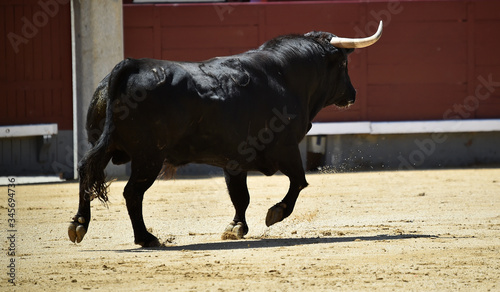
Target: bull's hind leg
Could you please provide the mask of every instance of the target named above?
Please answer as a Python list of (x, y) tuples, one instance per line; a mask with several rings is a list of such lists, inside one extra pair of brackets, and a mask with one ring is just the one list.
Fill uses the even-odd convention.
[(150, 158), (132, 158), (132, 170), (130, 178), (124, 190), (124, 197), (126, 201), (127, 210), (131, 220), (133, 229), (134, 231), (135, 243), (145, 247), (159, 246), (160, 244), (159, 240), (153, 235), (147, 231), (143, 218), (142, 204), (145, 191), (151, 186), (156, 179), (162, 167), (162, 160), (158, 159), (154, 160)]
[(78, 210), (68, 228), (68, 234), (71, 241), (77, 243), (81, 242), (87, 232), (91, 217), (91, 212), (90, 203), (94, 196), (98, 197), (101, 201), (106, 202), (107, 200), (107, 184), (105, 180), (106, 176), (105, 177), (104, 169), (111, 158), (110, 154), (106, 149), (107, 145), (103, 143), (90, 150), (81, 160), (78, 168), (80, 179), (79, 204)]
[(91, 216), (90, 199), (85, 194), (85, 190), (80, 185), (80, 194), (79, 205), (77, 214), (73, 218), (73, 222), (71, 222), (68, 228), (68, 233), (69, 237), (72, 242), (80, 243), (84, 237), (88, 229), (89, 224)]
[(224, 173), (227, 186), (230, 197), (236, 212), (233, 221), (226, 227), (225, 231), (222, 236), (222, 239), (240, 239), (247, 234), (249, 229), (246, 220), (245, 215), (250, 199), (246, 181), (247, 179), (247, 172), (242, 172), (236, 175), (232, 175), (225, 170)]
[(266, 225), (269, 226), (281, 221), (290, 215), (294, 208), (297, 199), (301, 190), (305, 188), (308, 184), (305, 178), (305, 174), (302, 163), (300, 152), (297, 146), (292, 148), (292, 147), (281, 153), (282, 157), (287, 158), (284, 160), (279, 162), (279, 170), (284, 174), (289, 177), (290, 185), (288, 192), (282, 201), (269, 209), (266, 218)]

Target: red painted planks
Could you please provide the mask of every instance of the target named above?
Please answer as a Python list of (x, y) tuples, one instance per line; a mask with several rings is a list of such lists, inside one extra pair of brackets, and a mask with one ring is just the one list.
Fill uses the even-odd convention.
[(45, 27), (52, 32), (50, 42), (54, 44), (51, 48), (52, 72), (52, 79), (62, 79), (61, 73), (62, 74), (61, 70), (62, 68), (62, 62), (67, 61), (62, 59), (61, 48), (61, 43), (60, 39), (64, 33), (64, 28), (60, 22), (60, 18), (51, 18), (51, 21)]
[(493, 65), (497, 66), (500, 65), (500, 63), (499, 44), (490, 45), (480, 44), (475, 44), (475, 50), (474, 48), (475, 53), (474, 57), (475, 61), (475, 65), (481, 66), (488, 65)]
[[(5, 21), (6, 17), (6, 11), (5, 6), (0, 6), (0, 36), (4, 36), (0, 38), (0, 80), (6, 80), (7, 71), (5, 66), (6, 54), (7, 46), (11, 46), (10, 42), (7, 37), (8, 33), (6, 29), (6, 25)], [(1, 107), (1, 102), (0, 105)]]
[(440, 83), (455, 84), (463, 84), (467, 82), (466, 69), (466, 64), (447, 64), (446, 66), (437, 64), (416, 63), (410, 64), (390, 64), (370, 65), (368, 68), (368, 84), (419, 84), (423, 85)]
[(0, 125), (15, 124), (31, 124), (53, 122), (59, 123), (59, 130), (72, 129), (71, 39), (70, 34), (70, 8), (69, 4), (60, 5), (57, 12), (46, 12), (40, 5), (40, 1), (26, 1), (17, 1), (13, 2), (3, 1), (0, 6), (0, 15), (5, 16), (0, 19), (0, 29), (11, 36), (2, 40), (5, 45), (0, 51), (1, 60), (0, 81), (0, 89), (5, 93), (0, 100), (0, 105), (4, 110), (5, 115), (0, 115)]
[(466, 64), (467, 60), (467, 44), (464, 42), (460, 43), (414, 43), (410, 44), (406, 43), (391, 44), (381, 43), (367, 49), (368, 59), (368, 64), (402, 64), (423, 63), (439, 65), (450, 64)]
[(39, 117), (39, 113), (38, 115), (39, 110), (36, 108), (34, 92), (33, 90), (26, 90), (26, 118), (29, 119), (35, 119)]
[(478, 20), (496, 20), (496, 22), (499, 18), (500, 4), (500, 2), (495, 0), (490, 0), (492, 1), (474, 1), (475, 13), (475, 18)]
[(15, 112), (15, 121), (21, 121), (25, 119), (26, 119), (26, 105), (25, 94), (25, 90), (21, 89), (17, 89), (16, 91), (15, 102), (10, 103), (10, 106), (15, 107), (10, 109)]
[(152, 27), (154, 23), (154, 16), (153, 18), (155, 6), (153, 5), (131, 5), (133, 6), (124, 5), (123, 10), (123, 24), (125, 28), (134, 27), (132, 28), (147, 27)]
[(70, 26), (71, 20), (70, 5), (65, 6), (61, 6), (58, 14), (60, 18), (59, 20), (60, 32), (60, 40), (59, 40), (61, 64), (61, 87), (61, 109), (62, 113), (60, 122), (58, 124), (59, 129), (64, 130), (72, 129), (73, 125), (72, 88), (72, 66), (70, 65), (72, 61), (71, 51), (71, 33)]
[(305, 2), (301, 3), (288, 3), (285, 5), (269, 5), (265, 6), (266, 14), (266, 24), (276, 26), (282, 25), (285, 23), (300, 23), (306, 26), (309, 22), (330, 24), (335, 23), (350, 23), (352, 24), (360, 18), (359, 11), (359, 3), (354, 4), (350, 3), (311, 3), (311, 4)]
[(5, 104), (2, 106), (5, 106), (6, 110), (6, 115), (3, 115), (0, 117), (5, 125), (9, 125), (13, 124), (16, 120), (17, 113), (16, 94), (17, 96), (16, 89), (7, 87), (6, 90), (6, 95)]
[(221, 27), (200, 27), (196, 28), (190, 27), (175, 27), (163, 28), (162, 33), (162, 48), (164, 49), (168, 48), (175, 49), (187, 48), (194, 49), (198, 48), (202, 49), (211, 48), (244, 47), (252, 48), (258, 46), (258, 29), (254, 26), (223, 26)]
[(254, 25), (258, 24), (260, 7), (256, 5), (249, 5), (234, 3), (216, 3), (214, 4), (170, 5), (160, 5), (156, 6), (162, 16), (161, 19), (161, 25), (164, 27), (175, 25), (176, 26), (197, 27), (214, 26), (237, 26)]
[[(14, 62), (14, 70), (10, 71), (13, 75), (15, 80), (24, 80), (24, 66), (25, 64), (23, 59), (23, 55), (25, 48), (24, 44), (20, 44), (14, 52), (11, 59), (6, 62)], [(14, 27), (19, 28), (23, 25), (22, 18), (25, 12), (24, 10), (25, 6), (14, 6), (13, 17), (14, 23)], [(16, 32), (21, 30), (16, 29)]]
[(53, 89), (52, 90), (52, 116), (56, 117), (60, 119), (63, 116), (62, 111), (63, 113), (62, 104), (62, 93), (60, 88), (55, 88)]
[(467, 95), (467, 85), (439, 84), (429, 84), (425, 86), (421, 86), (416, 84), (391, 84), (389, 85), (372, 85), (368, 86), (368, 106), (386, 106), (393, 105), (410, 106), (427, 105), (431, 106), (437, 104), (452, 106), (455, 103), (460, 103)]
[(383, 37), (379, 40), (381, 44), (400, 44), (423, 43), (445, 44), (446, 43), (460, 43), (466, 41), (466, 23), (462, 22), (450, 22), (446, 21), (428, 22), (398, 22), (394, 21), (384, 29)]
[(270, 25), (266, 26), (266, 40), (268, 40), (281, 35), (294, 34), (303, 34), (312, 31), (324, 31), (332, 33), (339, 36), (348, 37), (356, 37), (356, 33), (353, 29), (353, 25), (349, 24), (330, 23), (329, 24), (310, 21), (305, 23), (300, 23), (296, 22), (286, 23), (285, 22), (280, 25)]
[(154, 41), (153, 28), (149, 27), (126, 27), (124, 30), (124, 39), (125, 53), (125, 57), (137, 58), (150, 57), (154, 56)]
[(398, 23), (409, 22), (422, 22), (429, 23), (437, 21), (461, 21), (466, 19), (466, 1), (450, 1), (383, 1), (367, 3), (367, 9), (369, 20), (383, 20), (389, 27), (393, 21)]
[(500, 44), (500, 39), (499, 41), (498, 36), (500, 29), (500, 17), (495, 20), (489, 20), (485, 21), (483, 20), (475, 22), (475, 33), (474, 42), (480, 44), (487, 46), (495, 46)]

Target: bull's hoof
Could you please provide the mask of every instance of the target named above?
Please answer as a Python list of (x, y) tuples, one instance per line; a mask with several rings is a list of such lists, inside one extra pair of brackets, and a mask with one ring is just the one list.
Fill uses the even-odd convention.
[(147, 238), (144, 240), (135, 240), (135, 243), (141, 246), (142, 247), (158, 247), (162, 246), (158, 238), (153, 235), (149, 233), (148, 232)]
[(142, 243), (138, 243), (143, 247), (158, 247), (162, 246), (162, 245), (158, 239), (156, 237), (154, 240), (148, 242)]
[(266, 218), (266, 226), (270, 226), (276, 223), (281, 221), (285, 218), (286, 218), (285, 212), (287, 205), (284, 203), (278, 203), (269, 209)]
[(71, 241), (75, 243), (80, 243), (83, 239), (87, 231), (85, 226), (83, 224), (85, 223), (85, 219), (82, 217), (78, 217), (77, 221), (71, 222), (68, 228), (68, 234)]
[(248, 233), (249, 229), (246, 223), (244, 222), (236, 222), (232, 221), (226, 228), (224, 233), (222, 234), (221, 239), (224, 240), (236, 240), (241, 239)]

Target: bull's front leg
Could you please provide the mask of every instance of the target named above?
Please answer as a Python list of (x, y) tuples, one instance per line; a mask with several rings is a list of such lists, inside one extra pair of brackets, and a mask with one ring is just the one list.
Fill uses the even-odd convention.
[(304, 178), (304, 183), (300, 183), (290, 180), (290, 187), (288, 192), (284, 199), (279, 203), (278, 203), (269, 209), (266, 218), (266, 226), (270, 226), (276, 223), (281, 221), (286, 218), (292, 213), (297, 199), (301, 190), (305, 188), (308, 185)]
[(231, 174), (226, 170), (224, 170), (225, 177), (226, 183), (230, 197), (236, 212), (233, 221), (226, 227), (225, 231), (222, 236), (222, 239), (240, 239), (248, 233), (249, 229), (247, 224), (245, 215), (250, 199), (248, 190), (247, 185), (247, 172), (243, 172), (236, 174)]
[(289, 177), (290, 183), (289, 189), (283, 200), (269, 209), (266, 218), (266, 225), (269, 226), (281, 221), (289, 216), (293, 210), (297, 199), (301, 190), (305, 188), (308, 184), (306, 180), (299, 149), (298, 150), (298, 145), (295, 147), (291, 147), (280, 153), (280, 156), (285, 158), (279, 162), (279, 170), (284, 174)]

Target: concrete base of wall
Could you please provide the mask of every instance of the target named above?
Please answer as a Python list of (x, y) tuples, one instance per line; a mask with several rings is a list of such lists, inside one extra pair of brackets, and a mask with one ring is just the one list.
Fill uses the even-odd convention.
[[(0, 177), (5, 176), (57, 176), (66, 179), (74, 179), (73, 157), (74, 153), (73, 146), (73, 130), (62, 130), (51, 137), (50, 141), (43, 141), (43, 136), (20, 137), (14, 138), (4, 138), (0, 139)], [(110, 163), (106, 169), (106, 173), (111, 177), (123, 178), (130, 174), (130, 170), (129, 164), (116, 166)], [(88, 143), (85, 143), (86, 147), (90, 147)], [(78, 160), (82, 159), (79, 156)], [(49, 142), (49, 144), (42, 144)]]
[(19, 137), (13, 138), (4, 138), (0, 139), (0, 176), (25, 176), (56, 175), (65, 178), (73, 178), (73, 131), (62, 130), (50, 138), (50, 141), (43, 141), (44, 137), (42, 136)]
[[(487, 167), (500, 165), (500, 132), (475, 132), (470, 133), (397, 134), (377, 135), (366, 134), (315, 136), (308, 136), (299, 144), (304, 168), (308, 171), (318, 171), (322, 170), (340, 172), (370, 170), (402, 170), (465, 167)], [(178, 169), (177, 176), (195, 176), (200, 175), (207, 176), (222, 175), (222, 169), (203, 165), (191, 164)]]
[[(379, 135), (363, 134), (316, 136), (308, 136), (301, 142), (300, 147), (304, 168), (309, 171), (325, 170), (338, 172), (364, 170), (400, 170), (500, 165), (500, 132), (477, 132), (471, 133), (398, 134)], [(0, 139), (0, 176), (27, 176), (54, 175), (69, 179), (73, 178), (73, 154), (72, 139), (73, 131), (59, 131), (58, 135), (53, 136), (50, 146), (42, 156), (40, 156), (39, 137), (11, 138)], [(178, 169), (176, 177), (197, 176), (219, 176), (223, 174), (221, 168), (197, 164), (191, 164)], [(130, 174), (130, 164), (117, 166), (110, 163), (106, 169), (109, 178), (127, 178)]]
[[(500, 132), (477, 132), (475, 133), (445, 133), (423, 134), (401, 134), (379, 135), (362, 134), (352, 135), (334, 135), (326, 136), (325, 143), (325, 153), (321, 157), (320, 164), (336, 171), (348, 171), (378, 169), (399, 170), (435, 168), (445, 168), (475, 166), (488, 166), (500, 164)], [(310, 145), (315, 137), (306, 141), (310, 150)], [(309, 157), (312, 151), (308, 151)]]

